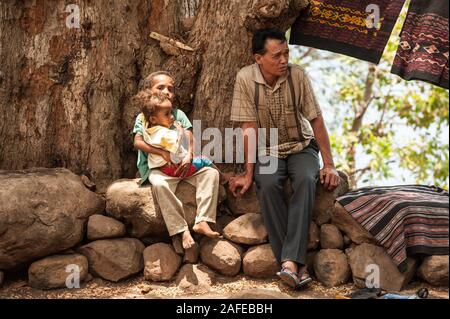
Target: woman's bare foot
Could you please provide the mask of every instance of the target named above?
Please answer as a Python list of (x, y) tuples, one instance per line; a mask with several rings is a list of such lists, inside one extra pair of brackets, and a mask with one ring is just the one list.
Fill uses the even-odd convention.
[(221, 235), (217, 232), (213, 231), (210, 227), (207, 222), (203, 221), (198, 223), (193, 226), (193, 230), (197, 233), (204, 235), (211, 238), (216, 238), (220, 236)]
[(182, 237), (182, 245), (184, 249), (188, 249), (192, 247), (195, 243), (195, 242), (191, 235), (189, 230), (187, 230), (183, 232)]

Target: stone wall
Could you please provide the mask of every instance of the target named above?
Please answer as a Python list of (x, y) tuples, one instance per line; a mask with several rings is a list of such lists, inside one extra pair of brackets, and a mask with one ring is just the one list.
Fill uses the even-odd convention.
[[(242, 197), (236, 198), (222, 186), (220, 192), (216, 230), (223, 234), (222, 238), (212, 239), (193, 234), (197, 244), (185, 252), (179, 240), (169, 238), (158, 204), (153, 199), (151, 186), (139, 187), (137, 179), (116, 181), (108, 187), (105, 199), (89, 190), (95, 187), (86, 177), (81, 178), (64, 169), (37, 169), (28, 171), (0, 172), (0, 284), (10, 271), (28, 266), (28, 285), (41, 289), (52, 289), (72, 285), (74, 268), (83, 282), (95, 276), (115, 282), (140, 274), (150, 281), (175, 281), (178, 286), (189, 292), (206, 292), (214, 282), (216, 275), (235, 276), (240, 273), (256, 278), (273, 278), (280, 267), (275, 259), (268, 241), (268, 236), (259, 207), (254, 186)], [(448, 256), (431, 256), (422, 260), (410, 258), (407, 271), (401, 274), (383, 248), (377, 245), (376, 240), (351, 217), (334, 199), (348, 191), (346, 175), (341, 174), (341, 184), (334, 192), (328, 192), (318, 183), (313, 219), (310, 224), (308, 250), (308, 269), (313, 277), (327, 287), (333, 287), (352, 281), (358, 287), (365, 287), (371, 264), (379, 265), (381, 289), (399, 292), (416, 274), (420, 279), (435, 285), (448, 285)], [(181, 182), (175, 193), (183, 203), (188, 224), (193, 225), (196, 211), (195, 190), (189, 183)], [(289, 182), (285, 189), (287, 202), (291, 193)]]

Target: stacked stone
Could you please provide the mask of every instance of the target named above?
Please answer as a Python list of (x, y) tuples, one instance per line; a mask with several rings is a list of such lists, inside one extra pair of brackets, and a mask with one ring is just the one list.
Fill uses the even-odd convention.
[[(218, 217), (216, 228), (224, 237), (214, 239), (193, 235), (198, 244), (188, 250), (183, 250), (180, 240), (170, 240), (159, 206), (153, 199), (151, 186), (139, 187), (137, 179), (116, 181), (108, 188), (105, 199), (91, 191), (96, 187), (86, 176), (81, 178), (65, 169), (36, 169), (19, 172), (0, 172), (0, 211), (5, 212), (0, 215), (0, 286), (8, 271), (28, 266), (29, 285), (38, 289), (74, 288), (93, 276), (116, 282), (142, 273), (147, 280), (157, 282), (174, 280), (179, 287), (189, 292), (207, 292), (218, 274), (224, 276), (235, 276), (241, 273), (252, 278), (272, 278), (280, 268), (268, 242), (268, 235), (262, 217), (254, 186), (242, 197), (236, 198), (221, 186), (218, 206), (228, 213)], [(308, 249), (308, 269), (313, 276), (325, 286), (332, 287), (352, 281), (359, 287), (364, 287), (373, 265), (378, 265), (381, 288), (391, 291), (401, 290), (417, 271), (417, 276), (433, 285), (448, 285), (448, 256), (429, 256), (418, 269), (419, 261), (412, 258), (408, 259), (408, 271), (400, 273), (383, 248), (378, 246), (374, 238), (351, 217), (334, 199), (348, 191), (346, 175), (341, 174), (341, 184), (334, 192), (328, 192), (318, 183), (313, 220), (310, 225)], [(187, 183), (181, 181), (175, 194), (183, 203), (186, 220), (191, 228), (194, 223), (196, 211), (195, 189)], [(288, 182), (285, 190), (287, 202), (292, 192)]]
[(49, 289), (65, 287), (75, 288), (82, 282), (89, 279), (87, 258), (70, 248), (77, 247), (83, 240), (85, 235), (87, 222), (90, 216), (103, 213), (105, 208), (105, 202), (102, 197), (89, 190), (80, 177), (65, 169), (46, 169), (38, 168), (24, 171), (0, 171), (0, 269), (8, 272), (28, 266), (29, 285), (41, 289)]

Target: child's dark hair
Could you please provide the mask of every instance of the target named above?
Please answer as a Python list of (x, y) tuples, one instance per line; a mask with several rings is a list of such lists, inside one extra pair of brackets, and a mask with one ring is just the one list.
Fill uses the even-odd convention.
[(133, 102), (137, 105), (142, 113), (143, 113), (146, 120), (149, 121), (150, 117), (153, 116), (162, 103), (169, 101), (168, 97), (164, 94), (159, 92), (152, 93), (148, 90), (142, 90), (136, 94), (133, 98)]

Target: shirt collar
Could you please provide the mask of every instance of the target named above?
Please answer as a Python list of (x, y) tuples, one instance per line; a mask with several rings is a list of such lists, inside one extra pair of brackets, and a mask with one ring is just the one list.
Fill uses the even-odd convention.
[[(253, 78), (256, 83), (262, 84), (272, 89), (267, 83), (264, 78), (261, 72), (259, 65), (255, 63), (251, 66), (253, 66)], [(278, 79), (276, 84), (272, 91), (274, 91), (279, 88), (282, 83), (286, 81), (290, 72), (290, 68), (288, 66), (288, 69), (286, 73)]]

